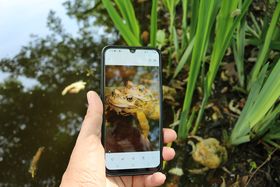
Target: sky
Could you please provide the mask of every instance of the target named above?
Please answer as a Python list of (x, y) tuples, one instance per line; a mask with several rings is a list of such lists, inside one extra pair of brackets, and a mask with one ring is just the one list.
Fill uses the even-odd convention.
[[(7, 57), (12, 57), (19, 52), (22, 46), (27, 44), (30, 40), (30, 35), (34, 34), (42, 37), (46, 35), (51, 32), (47, 29), (47, 17), (50, 10), (54, 10), (56, 12), (56, 16), (60, 17), (62, 20), (62, 24), (67, 32), (72, 34), (76, 34), (78, 28), (77, 23), (66, 15), (66, 11), (62, 4), (65, 0), (0, 0), (0, 59)], [(25, 87), (29, 88), (37, 84), (38, 81), (21, 76), (18, 79), (23, 83)], [(10, 75), (8, 73), (4, 73), (0, 71), (0, 82), (1, 82)]]
[(0, 58), (7, 57), (11, 57), (17, 53), (23, 45), (27, 44), (30, 39), (30, 34), (34, 34), (40, 36), (44, 36), (51, 32), (46, 28), (47, 21), (47, 17), (50, 10), (54, 10), (56, 13), (56, 15), (62, 19), (62, 23), (67, 32), (71, 33), (75, 33), (77, 30), (77, 25), (75, 21), (71, 19), (66, 15), (66, 11), (62, 4), (65, 0), (0, 0)]

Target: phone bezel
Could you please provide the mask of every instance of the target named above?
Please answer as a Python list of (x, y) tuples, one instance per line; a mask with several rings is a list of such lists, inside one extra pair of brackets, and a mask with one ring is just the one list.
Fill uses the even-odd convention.
[[(161, 52), (157, 49), (156, 48), (132, 46), (107, 45), (109, 46), (105, 46), (102, 50), (101, 67), (101, 95), (100, 93), (103, 104), (104, 102), (104, 93), (105, 79), (104, 75), (105, 67), (105, 55), (106, 50), (111, 49), (127, 49), (132, 50), (130, 49), (138, 50), (136, 49), (154, 50), (158, 53), (159, 57), (159, 84), (161, 85), (159, 90), (160, 94), (160, 117), (159, 121), (160, 135), (159, 134), (160, 142), (160, 165), (154, 168), (128, 169), (114, 170), (110, 170), (106, 168), (106, 174), (110, 176), (120, 176), (124, 175), (125, 176), (140, 175), (144, 175), (154, 173), (161, 170), (162, 168), (163, 161), (162, 157), (163, 139), (163, 134), (162, 130), (163, 126), (162, 115), (163, 114), (162, 109), (163, 100), (162, 85), (162, 69), (161, 56)], [(105, 145), (105, 124), (105, 111), (103, 112), (102, 133), (102, 144)]]

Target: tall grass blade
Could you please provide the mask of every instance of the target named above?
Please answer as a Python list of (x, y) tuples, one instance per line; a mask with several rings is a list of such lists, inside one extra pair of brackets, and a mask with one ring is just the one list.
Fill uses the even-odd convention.
[(151, 19), (150, 30), (150, 43), (151, 47), (155, 47), (156, 45), (156, 41), (157, 25), (157, 8), (158, 0), (153, 0), (152, 3)]
[(280, 125), (279, 121), (277, 122), (276, 120), (273, 125), (272, 124), (269, 130), (269, 134), (268, 132), (264, 137), (265, 142), (267, 140), (271, 140), (269, 141), (274, 140), (279, 140), (280, 138)]
[(128, 17), (128, 20), (130, 24), (131, 32), (132, 30), (136, 38), (138, 38), (140, 42), (140, 30), (138, 20), (137, 20), (133, 6), (131, 2), (131, 0), (124, 1), (122, 0), (118, 0), (121, 1), (124, 3), (127, 13)]
[(191, 0), (191, 19), (192, 17), (190, 24), (190, 39), (194, 38), (196, 31), (199, 15), (199, 8), (200, 0)]
[(176, 55), (176, 59), (178, 62), (180, 54), (179, 43), (177, 32), (175, 27), (173, 27), (173, 33), (174, 37), (173, 38), (173, 42), (175, 50), (176, 51), (174, 51)]
[(169, 42), (172, 43), (173, 41), (174, 34), (173, 27), (174, 29), (175, 13), (175, 9), (177, 5), (179, 2), (179, 0), (163, 0), (163, 3), (166, 7), (168, 10), (170, 19), (169, 17), (169, 34), (170, 32)]
[[(237, 122), (235, 125), (233, 130), (231, 134), (231, 141), (233, 145), (233, 139), (235, 143), (240, 137), (237, 137), (241, 134), (248, 134), (250, 130), (249, 126), (248, 125), (250, 124), (243, 124), (240, 122), (244, 121), (247, 116), (247, 114), (252, 107), (260, 91), (262, 86), (265, 79), (266, 71), (267, 73), (268, 64), (266, 64), (263, 68), (260, 74), (258, 79), (254, 83), (252, 86), (251, 90), (247, 98), (246, 104), (245, 105), (240, 116), (239, 117)], [(248, 139), (245, 141), (249, 141), (249, 136), (247, 135), (246, 137), (248, 136)], [(240, 142), (239, 140), (238, 142)]]
[[(252, 138), (257, 135), (261, 135), (268, 128), (271, 123), (268, 123), (280, 113), (280, 108), (279, 106), (273, 109), (273, 106), (280, 96), (280, 81), (279, 77), (280, 73), (280, 59), (276, 64), (272, 71), (269, 75), (265, 82), (263, 83), (265, 73), (268, 66), (267, 63), (260, 73), (260, 77), (253, 83), (248, 99), (242, 112), (232, 132), (231, 137), (231, 144), (237, 145), (251, 140), (247, 138), (244, 142), (244, 137), (248, 137)], [(255, 133), (250, 134), (251, 130)]]
[(134, 9), (130, 0), (126, 1), (120, 0), (115, 0), (116, 3), (122, 15), (122, 16), (127, 23), (130, 29), (137, 39), (140, 35), (140, 31), (138, 22), (135, 15)]
[[(192, 58), (191, 62), (190, 67), (188, 82), (184, 100), (183, 109), (182, 113), (188, 115), (190, 108), (195, 85), (201, 65), (203, 58), (204, 57), (206, 48), (213, 23), (213, 17), (214, 17), (216, 12), (215, 12), (217, 5), (217, 1), (213, 0), (204, 0), (200, 2), (199, 9), (199, 14), (197, 26), (197, 30), (194, 42), (194, 46), (192, 54)], [(180, 119), (179, 129), (178, 132), (179, 138), (186, 138), (186, 125), (187, 121), (183, 123)]]
[[(236, 38), (236, 42), (233, 42), (233, 51), (234, 57), (236, 64), (238, 75), (239, 83), (242, 88), (243, 88), (245, 83), (244, 84), (245, 79), (244, 74), (244, 59), (245, 41), (245, 19), (243, 18), (237, 26)], [(242, 1), (240, 1), (239, 4), (239, 8), (242, 8)]]
[(183, 33), (182, 34), (182, 38), (181, 49), (184, 50), (186, 48), (187, 44), (187, 14), (188, 4), (188, 0), (182, 0), (183, 15), (182, 22), (182, 29)]
[(271, 22), (267, 31), (267, 32), (264, 43), (260, 50), (259, 57), (258, 55), (257, 61), (252, 71), (252, 74), (248, 87), (250, 90), (250, 85), (257, 79), (259, 72), (262, 66), (266, 61), (269, 50), (269, 47), (272, 40), (273, 34), (276, 28), (278, 20), (279, 20), (280, 12), (280, 2), (278, 2), (275, 10), (273, 14)]
[(129, 20), (123, 20), (115, 8), (110, 0), (102, 0), (102, 2), (113, 22), (116, 27), (120, 33), (121, 35), (127, 43), (129, 45), (137, 46), (141, 46), (140, 41), (131, 30), (127, 22)]
[(182, 69), (187, 62), (190, 56), (193, 49), (194, 43), (194, 38), (193, 38), (184, 52), (179, 62), (177, 67), (176, 67), (173, 77), (174, 79)]
[(237, 25), (244, 16), (248, 9), (250, 4), (251, 4), (252, 0), (245, 0), (240, 14), (237, 18), (231, 16), (231, 12), (233, 12), (237, 7), (238, 0), (234, 0), (232, 1), (222, 1), (221, 10), (220, 14), (217, 19), (217, 29), (216, 36), (213, 51), (211, 57), (211, 61), (208, 73), (207, 74), (207, 86), (209, 91), (210, 91), (215, 77), (217, 73), (219, 65), (224, 55), (226, 50), (230, 44), (233, 33), (237, 26)]
[[(265, 116), (265, 117), (258, 122), (254, 127), (253, 129), (252, 127), (252, 131), (258, 133), (256, 134), (261, 134), (262, 132), (266, 132), (269, 128), (273, 128), (270, 130), (274, 130), (272, 129), (274, 128), (272, 123), (276, 120), (278, 115), (279, 117), (280, 109), (280, 105), (278, 104), (274, 109), (269, 111)], [(271, 131), (270, 133), (272, 133)]]
[(233, 15), (232, 13), (237, 10), (238, 0), (231, 1), (222, 1), (221, 6), (219, 13), (217, 17), (216, 34), (213, 50), (211, 56), (211, 60), (209, 69), (206, 76), (206, 82), (204, 85), (204, 96), (202, 104), (195, 124), (195, 128), (192, 132), (192, 134), (195, 134), (198, 126), (202, 118), (202, 114), (204, 113), (204, 108), (208, 101), (208, 99), (211, 93), (211, 88), (218, 70), (220, 62), (221, 62), (226, 50), (228, 47), (231, 41), (233, 33), (236, 29), (237, 25), (244, 16), (247, 11), (250, 4), (251, 4), (252, 0), (245, 0), (245, 1), (239, 15)]
[(254, 29), (255, 29), (258, 34), (262, 32), (261, 31), (259, 24), (258, 24), (256, 19), (252, 12), (250, 12), (250, 16), (253, 22)]
[[(246, 39), (245, 41), (245, 45), (252, 45), (257, 46), (261, 45), (262, 41), (255, 39)], [(271, 49), (274, 50), (280, 50), (280, 41), (272, 40), (270, 46)]]

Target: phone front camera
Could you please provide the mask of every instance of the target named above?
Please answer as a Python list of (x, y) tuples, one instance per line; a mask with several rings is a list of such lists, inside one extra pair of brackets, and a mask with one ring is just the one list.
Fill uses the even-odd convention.
[(132, 53), (135, 53), (135, 49), (130, 49), (131, 54)]

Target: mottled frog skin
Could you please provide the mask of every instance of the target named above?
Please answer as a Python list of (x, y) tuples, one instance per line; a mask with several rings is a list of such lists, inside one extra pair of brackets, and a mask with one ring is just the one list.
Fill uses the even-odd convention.
[(226, 162), (228, 157), (226, 148), (222, 146), (218, 140), (214, 138), (210, 138), (204, 139), (200, 137), (196, 136), (189, 136), (189, 138), (193, 138), (199, 142), (195, 144), (191, 141), (187, 143), (191, 144), (193, 149), (192, 154), (193, 159), (205, 167), (201, 169), (191, 169), (188, 171), (194, 174), (200, 174), (209, 169), (215, 169), (219, 167), (221, 165)]
[(156, 99), (151, 91), (142, 85), (135, 85), (130, 81), (128, 81), (125, 87), (115, 88), (111, 93), (111, 95), (106, 96), (107, 109), (115, 111), (119, 115), (127, 116), (132, 115), (136, 117), (139, 122), (140, 129), (142, 134), (146, 137), (148, 136), (150, 128), (149, 124), (148, 119), (157, 120), (159, 119), (160, 112), (158, 99)]

